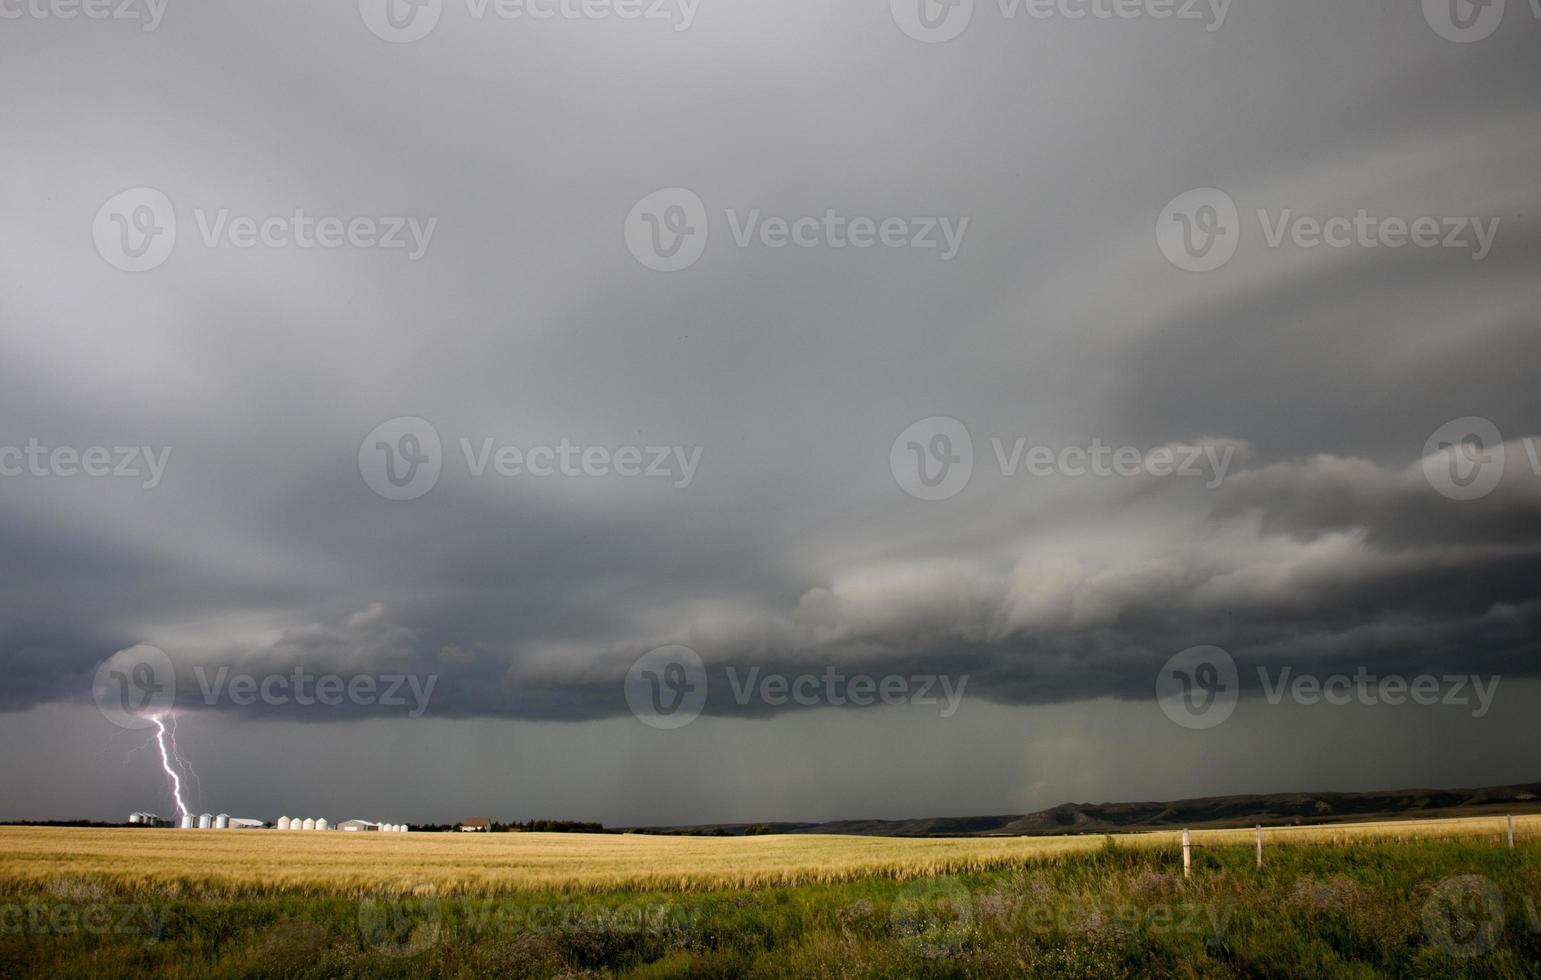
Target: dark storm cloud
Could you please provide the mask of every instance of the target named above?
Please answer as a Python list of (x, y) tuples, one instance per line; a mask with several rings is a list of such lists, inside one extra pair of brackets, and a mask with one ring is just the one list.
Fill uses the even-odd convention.
[[(714, 672), (708, 715), (763, 718), (775, 710), (725, 697), (724, 670), (969, 675), (968, 697), (1008, 707), (1150, 697), (1158, 667), (1182, 648), (1216, 643), (1252, 664), (1533, 674), (1541, 585), (1541, 484), (1520, 441), (1541, 429), (1533, 372), (1541, 351), (1538, 23), (1517, 11), (1482, 45), (1445, 43), (1408, 9), (1239, 3), (1213, 35), (1172, 23), (995, 22), (991, 3), (958, 41), (922, 46), (896, 30), (885, 5), (705, 5), (689, 32), (649, 32), (643, 24), (518, 25), (450, 16), (423, 42), (391, 46), (368, 34), (352, 6), (293, 3), (173, 7), (156, 32), (113, 32), (111, 23), (9, 21), (0, 77), (28, 95), (0, 106), (6, 180), (0, 183), (0, 444), (170, 446), (160, 486), (64, 479), (0, 479), (0, 708), (17, 715), (50, 702), (88, 703), (96, 663), (141, 642), (169, 651), (190, 710), (209, 672), (431, 675), (441, 745), (482, 722), (628, 720), (620, 682), (637, 656), (664, 643), (691, 645)], [(1007, 478), (994, 471), (992, 437), (1057, 447), (1217, 440), (1246, 449), (1218, 489), (1182, 480)], [(425, 256), (203, 246), (194, 210), (277, 216), (298, 208), (319, 215), (403, 214), (439, 220)], [(459, 441), (704, 446), (694, 483), (473, 478)], [(956, 259), (876, 250), (737, 248), (725, 210), (768, 215), (967, 216), (969, 233)], [(1269, 248), (1254, 214), (1440, 216), (1502, 219), (1491, 251)], [(91, 219), (103, 200), (136, 185), (164, 190), (183, 223), (175, 255), (153, 273), (119, 273), (94, 252)], [(889, 445), (911, 422), (940, 414), (964, 420), (975, 438), (976, 473), (967, 491), (943, 503), (908, 498), (889, 471)], [(1225, 269), (1189, 274), (1162, 258), (1151, 229), (1167, 200), (1210, 185), (1233, 195), (1242, 219), (1240, 251)], [(671, 275), (646, 270), (625, 250), (624, 217), (648, 192), (688, 186), (707, 204), (712, 238), (699, 265)], [(1509, 475), (1490, 497), (1454, 502), (1432, 488), (1418, 465), (1426, 438), (1447, 420), (1489, 417), (1509, 441)], [(428, 418), (444, 440), (445, 474), (423, 499), (383, 500), (359, 476), (360, 441), (382, 421)], [(220, 703), (203, 712), (214, 721), (389, 722), (379, 708)], [(844, 708), (849, 733), (878, 713)]]

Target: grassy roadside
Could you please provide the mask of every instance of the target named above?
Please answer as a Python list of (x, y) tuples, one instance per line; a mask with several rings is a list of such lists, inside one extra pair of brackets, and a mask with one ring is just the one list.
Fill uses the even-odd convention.
[(1171, 852), (1113, 846), (1089, 853), (1048, 855), (1009, 869), (901, 880), (886, 876), (803, 886), (716, 890), (629, 889), (604, 892), (537, 891), (496, 897), (412, 895), (407, 883), (365, 897), (274, 891), (244, 896), (200, 891), (194, 881), (131, 887), (71, 876), (8, 882), (0, 868), (0, 976), (157, 975), (175, 977), (260, 977), (585, 976), (668, 977), (1339, 976), (1541, 977), (1541, 847), (1529, 842), (1513, 852), (1492, 843), (1433, 841), (1276, 847), (1260, 871), (1248, 846), (1202, 849), (1189, 882)]

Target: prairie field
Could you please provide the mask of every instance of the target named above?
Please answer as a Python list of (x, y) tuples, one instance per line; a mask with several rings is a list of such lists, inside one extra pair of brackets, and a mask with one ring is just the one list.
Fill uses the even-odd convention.
[(1253, 830), (1194, 832), (1191, 877), (1184, 877), (1178, 833), (1086, 837), (913, 839), (826, 836), (706, 837), (552, 834), (354, 834), (318, 832), (0, 828), (0, 976), (343, 977), (474, 976), (580, 977), (1410, 976), (1541, 977), (1541, 816), (1516, 818), (1516, 847), (1509, 848), (1502, 817), (1265, 830), (1264, 866), (1257, 867)]
[[(1118, 846), (1179, 852), (1179, 832), (1100, 836), (946, 838), (930, 839), (803, 835), (744, 837), (681, 837), (628, 834), (455, 833), (391, 834), (266, 830), (76, 829), (0, 827), (0, 880), (32, 885), (62, 874), (130, 887), (177, 885), (207, 892), (245, 893), (275, 890), (330, 894), (496, 895), (530, 891), (703, 890), (831, 883), (865, 877), (909, 878), (1017, 868), (1039, 860), (1097, 850), (1111, 840)], [(1482, 817), (1265, 829), (1265, 846), (1471, 836), (1495, 839), (1506, 833), (1502, 818)], [(1253, 829), (1194, 831), (1195, 846), (1252, 845)], [(1516, 817), (1516, 832), (1522, 836), (1541, 835), (1541, 815)]]

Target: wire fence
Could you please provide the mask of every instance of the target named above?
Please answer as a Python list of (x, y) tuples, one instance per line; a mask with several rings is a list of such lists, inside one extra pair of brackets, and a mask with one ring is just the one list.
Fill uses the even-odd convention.
[(1477, 829), (1455, 833), (1437, 833), (1421, 832), (1412, 826), (1394, 829), (1375, 826), (1357, 830), (1341, 826), (1314, 828), (1296, 826), (1267, 828), (1257, 824), (1251, 831), (1232, 829), (1205, 832), (1219, 839), (1197, 840), (1191, 830), (1181, 831), (1180, 842), (1185, 876), (1192, 876), (1192, 856), (1195, 851), (1249, 851), (1255, 853), (1256, 865), (1261, 868), (1265, 865), (1267, 851), (1279, 848), (1311, 847), (1352, 848), (1402, 845), (1429, 842), (1456, 842), (1494, 845), (1512, 850), (1541, 841), (1541, 818), (1527, 817), (1528, 826), (1518, 827), (1512, 816), (1505, 816), (1494, 829)]

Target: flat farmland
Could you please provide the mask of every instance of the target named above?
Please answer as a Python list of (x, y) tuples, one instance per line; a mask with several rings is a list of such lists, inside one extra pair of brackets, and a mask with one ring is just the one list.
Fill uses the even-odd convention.
[[(258, 830), (73, 829), (0, 827), (0, 878), (19, 885), (42, 883), (62, 875), (129, 887), (178, 885), (213, 892), (283, 891), (315, 894), (500, 895), (534, 891), (606, 892), (620, 890), (689, 891), (826, 884), (876, 876), (897, 879), (1004, 870), (1102, 849), (1110, 839), (1119, 848), (1163, 851), (1176, 857), (1180, 836), (1175, 832), (1106, 836), (940, 838), (928, 839), (800, 835), (741, 837), (680, 837), (633, 834), (392, 834)], [(1506, 832), (1503, 818), (1481, 817), (1439, 820), (1386, 822), (1265, 830), (1265, 847), (1467, 837), (1498, 839)], [(1252, 829), (1195, 831), (1196, 847), (1252, 845)], [(1527, 839), (1541, 834), (1541, 816), (1516, 817), (1516, 833)]]

